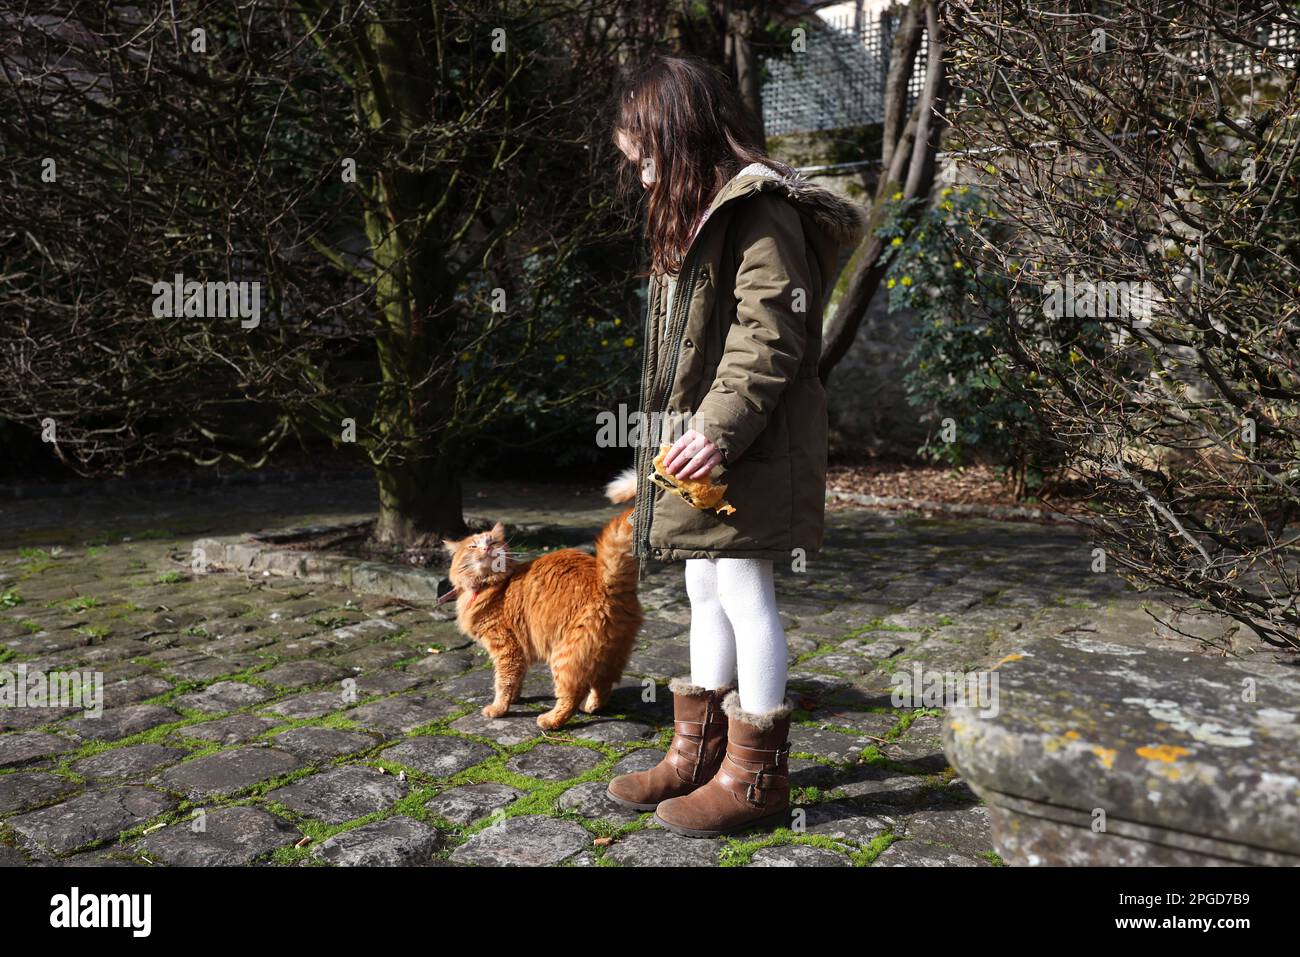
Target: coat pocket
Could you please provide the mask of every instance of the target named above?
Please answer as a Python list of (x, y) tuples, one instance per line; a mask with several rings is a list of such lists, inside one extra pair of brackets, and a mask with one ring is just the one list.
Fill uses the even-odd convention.
[(791, 538), (793, 492), (788, 458), (762, 459), (745, 456), (721, 478), (728, 485), (727, 500), (737, 509), (734, 515), (720, 517), (723, 523), (733, 530), (735, 548), (748, 551), (767, 551), (788, 548)]
[(788, 462), (790, 453), (787, 409), (783, 401), (772, 412), (766, 425), (741, 457), (740, 461), (772, 462), (781, 461)]

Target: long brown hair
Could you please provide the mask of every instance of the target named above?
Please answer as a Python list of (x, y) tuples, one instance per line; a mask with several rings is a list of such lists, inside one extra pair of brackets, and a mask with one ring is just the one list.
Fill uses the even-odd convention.
[(653, 165), (654, 181), (646, 191), (646, 234), (651, 250), (651, 271), (676, 275), (693, 235), (694, 228), (719, 189), (746, 166), (757, 161), (780, 171), (783, 167), (766, 156), (756, 135), (756, 118), (744, 108), (729, 82), (720, 72), (699, 60), (658, 56), (646, 63), (619, 93), (614, 130), (615, 141), (621, 132), (639, 154), (639, 162), (629, 164), (625, 185), (629, 191), (641, 192), (640, 169), (648, 159)]

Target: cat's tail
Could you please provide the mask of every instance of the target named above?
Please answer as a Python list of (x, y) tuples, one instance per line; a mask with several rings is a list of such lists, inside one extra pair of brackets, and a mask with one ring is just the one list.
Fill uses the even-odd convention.
[(606, 495), (612, 503), (619, 503), (629, 501), (635, 498), (637, 486), (637, 474), (635, 468), (629, 467), (606, 485)]
[[(627, 508), (618, 516), (608, 522), (596, 540), (596, 555), (601, 582), (610, 594), (636, 589), (637, 565), (633, 553), (633, 527), (631, 521), (633, 508)], [(637, 476), (635, 468), (627, 468), (606, 486), (606, 495), (612, 503), (628, 502), (636, 498)]]
[(617, 516), (609, 521), (596, 539), (595, 548), (599, 578), (607, 593), (614, 594), (636, 590), (637, 572), (637, 563), (633, 555), (633, 527), (631, 521), (633, 508), (626, 508)]

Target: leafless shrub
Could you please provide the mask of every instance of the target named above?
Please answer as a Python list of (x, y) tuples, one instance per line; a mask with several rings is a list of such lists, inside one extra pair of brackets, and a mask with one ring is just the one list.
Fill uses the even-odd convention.
[[(968, 175), (984, 181), (999, 209), (997, 227), (1013, 226), (1014, 240), (992, 243), (993, 224), (972, 229), (965, 253), (1008, 279), (1013, 308), (1003, 317), (1024, 393), (1052, 424), (1052, 433), (1096, 488), (1099, 538), (1107, 553), (1136, 580), (1175, 588), (1201, 607), (1231, 615), (1273, 646), (1300, 649), (1299, 587), (1300, 397), (1300, 29), (1293, 8), (1277, 3), (1165, 2), (1134, 0), (1095, 3), (957, 2), (947, 11), (955, 71), (965, 90), (950, 115)], [(1124, 289), (1149, 298), (1120, 299)]]

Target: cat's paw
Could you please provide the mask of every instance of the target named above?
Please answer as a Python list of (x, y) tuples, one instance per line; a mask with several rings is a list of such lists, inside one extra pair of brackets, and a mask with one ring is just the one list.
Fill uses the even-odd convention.
[(558, 717), (552, 712), (548, 712), (539, 716), (536, 720), (538, 727), (545, 731), (550, 731), (558, 729), (564, 724), (567, 719)]
[(603, 706), (604, 702), (594, 691), (589, 693), (582, 705), (581, 710), (585, 713), (592, 714), (598, 711)]
[(504, 716), (508, 710), (508, 705), (504, 704), (498, 704), (494, 702), (482, 708), (481, 712), (484, 717), (491, 719), (496, 719)]

